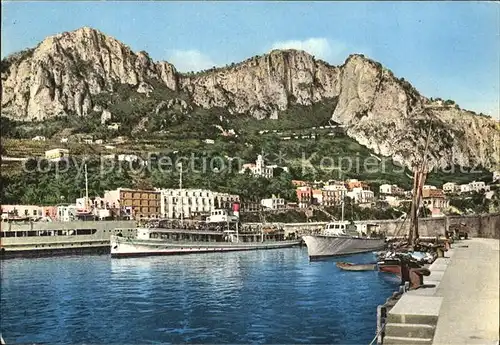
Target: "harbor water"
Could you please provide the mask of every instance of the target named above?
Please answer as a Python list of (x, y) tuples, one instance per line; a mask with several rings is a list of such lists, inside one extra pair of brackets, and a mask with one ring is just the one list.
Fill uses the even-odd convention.
[(6, 343), (84, 344), (232, 343), (315, 344), (368, 344), (375, 335), (377, 305), (381, 304), (397, 289), (398, 280), (388, 274), (373, 271), (361, 272), (340, 271), (334, 264), (338, 260), (360, 263), (373, 261), (373, 254), (369, 253), (334, 259), (309, 262), (306, 247), (276, 250), (120, 259), (112, 259), (108, 256), (72, 256), (47, 258), (6, 260), (1, 262), (1, 331)]

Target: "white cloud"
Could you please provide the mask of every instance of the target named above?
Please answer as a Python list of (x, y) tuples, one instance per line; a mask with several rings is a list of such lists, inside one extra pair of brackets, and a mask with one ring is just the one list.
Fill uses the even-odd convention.
[(295, 40), (281, 41), (275, 42), (270, 49), (292, 49), (303, 50), (313, 55), (318, 58), (333, 64), (342, 64), (350, 54), (363, 54), (370, 58), (371, 54), (371, 50), (366, 48), (357, 48), (349, 46), (343, 42), (319, 37), (300, 40)]
[(217, 64), (207, 55), (197, 50), (170, 50), (167, 56), (167, 60), (175, 66), (177, 70), (182, 71), (180, 72), (198, 71), (206, 69), (211, 68)]
[(325, 38), (310, 38), (303, 40), (293, 40), (276, 42), (272, 45), (272, 49), (294, 49), (303, 50), (319, 58), (329, 62), (336, 63), (343, 62), (348, 54), (346, 45), (342, 42), (329, 40)]

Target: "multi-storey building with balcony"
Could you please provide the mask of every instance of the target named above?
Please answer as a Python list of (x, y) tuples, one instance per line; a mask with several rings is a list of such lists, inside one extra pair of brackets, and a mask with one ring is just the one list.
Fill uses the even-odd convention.
[(239, 196), (225, 193), (214, 192), (209, 190), (195, 189), (163, 189), (158, 191), (161, 193), (160, 202), (161, 216), (167, 218), (190, 218), (205, 214), (207, 215), (214, 209), (231, 209), (233, 204), (240, 201)]
[(297, 195), (298, 205), (301, 208), (306, 208), (313, 203), (313, 190), (311, 187), (307, 186), (302, 186), (304, 187), (298, 187), (296, 190)]
[(344, 184), (343, 184), (337, 183), (339, 184), (328, 185), (324, 186), (322, 190), (322, 205), (325, 206), (332, 206), (337, 205), (341, 203), (344, 196), (347, 192), (347, 189)]
[(445, 196), (443, 190), (439, 189), (426, 189), (422, 191), (422, 201), (426, 208), (428, 208), (433, 214), (437, 212), (441, 213), (441, 211), (449, 206), (449, 202)]
[(133, 219), (142, 219), (159, 218), (161, 214), (160, 192), (153, 190), (138, 190), (121, 188), (111, 191), (106, 191), (103, 198), (105, 199), (110, 208), (116, 208), (120, 209), (120, 213)]
[(460, 185), (460, 192), (462, 193), (475, 192), (486, 192), (490, 190), (490, 186), (486, 185), (485, 183), (481, 181), (477, 182), (478, 181), (474, 181), (467, 184), (464, 184)]

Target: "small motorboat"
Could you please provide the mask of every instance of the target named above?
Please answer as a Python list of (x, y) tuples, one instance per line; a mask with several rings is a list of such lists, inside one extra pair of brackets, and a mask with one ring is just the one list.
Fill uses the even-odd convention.
[(376, 263), (362, 264), (356, 264), (345, 262), (336, 262), (336, 266), (339, 268), (343, 270), (350, 271), (372, 271), (377, 269), (377, 265)]

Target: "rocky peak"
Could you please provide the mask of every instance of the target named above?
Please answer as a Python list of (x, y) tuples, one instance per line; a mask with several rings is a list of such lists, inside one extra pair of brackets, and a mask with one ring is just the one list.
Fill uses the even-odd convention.
[(137, 86), (150, 79), (162, 80), (169, 88), (176, 89), (175, 68), (166, 62), (156, 65), (145, 52), (134, 53), (129, 47), (95, 29), (85, 27), (71, 32), (67, 32), (48, 37), (35, 48), (20, 56), (12, 56), (2, 62), (2, 115), (27, 120), (39, 120), (72, 112), (85, 116), (93, 107), (93, 96), (104, 91), (112, 91), (115, 84), (126, 84)]
[(432, 139), (430, 145), (431, 167), (447, 167), (451, 165), (493, 167), (499, 164), (500, 158), (494, 142), (500, 140), (500, 132), (495, 127), (495, 120), (455, 107), (429, 106), (431, 102), (420, 94), (410, 83), (393, 75), (393, 73), (378, 63), (359, 55), (351, 55), (342, 67), (341, 90), (336, 108), (331, 119), (347, 126), (348, 135), (381, 155), (391, 156), (397, 161), (412, 167), (423, 153), (427, 131), (431, 130)]
[(337, 83), (339, 72), (338, 68), (332, 67), (321, 61), (315, 60), (313, 56), (303, 51), (293, 50), (274, 50), (268, 54), (253, 57), (238, 64), (212, 70), (188, 76), (183, 76), (180, 82), (182, 88), (192, 95), (194, 103), (206, 108), (215, 107), (225, 107), (232, 113), (248, 113), (258, 118), (277, 118), (278, 112), (286, 109), (291, 101), (303, 105), (309, 105), (322, 99), (336, 97), (339, 91)]
[(130, 85), (138, 92), (150, 95), (156, 86), (173, 91), (166, 101), (183, 94), (188, 102), (181, 108), (188, 112), (194, 106), (206, 108), (221, 107), (234, 114), (246, 114), (259, 118), (278, 118), (280, 111), (286, 110), (291, 104), (309, 105), (327, 100), (337, 100), (330, 103), (333, 120), (347, 126), (347, 133), (359, 142), (381, 154), (390, 156), (410, 166), (415, 158), (420, 156), (428, 123), (432, 121), (435, 135), (431, 150), (435, 158), (435, 164), (443, 166), (453, 164), (469, 166), (479, 163), (487, 168), (499, 164), (500, 156), (495, 145), (500, 140), (498, 126), (494, 120), (436, 102), (431, 102), (404, 80), (396, 77), (379, 63), (359, 54), (351, 54), (341, 66), (332, 66), (303, 51), (297, 50), (274, 50), (265, 55), (255, 56), (239, 63), (195, 73), (178, 73), (173, 65), (165, 61), (154, 62), (145, 51), (136, 53), (119, 41), (94, 29), (85, 27), (80, 29), (48, 37), (35, 47), (12, 55), (2, 60), (1, 66), (2, 88), (2, 115), (21, 120), (39, 120), (72, 112), (85, 117), (94, 107), (96, 96), (104, 92), (116, 92), (118, 83)]

